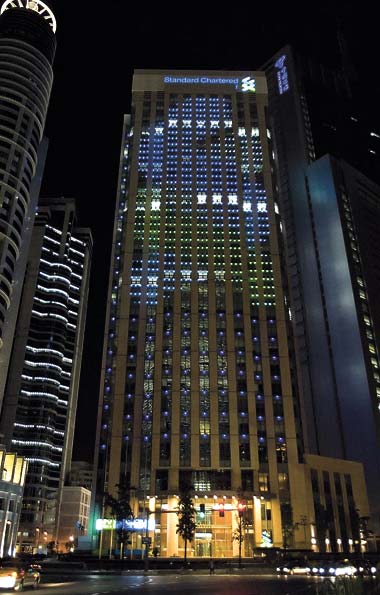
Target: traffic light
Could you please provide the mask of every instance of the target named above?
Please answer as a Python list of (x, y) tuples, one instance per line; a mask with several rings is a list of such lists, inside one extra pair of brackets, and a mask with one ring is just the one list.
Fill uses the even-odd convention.
[(204, 518), (205, 516), (205, 504), (200, 504), (199, 510), (199, 514), (201, 518)]
[(238, 505), (238, 516), (241, 518), (243, 515), (243, 513), (245, 509), (245, 505), (243, 503), (239, 502)]
[(221, 503), (219, 505), (219, 517), (224, 517), (224, 505), (225, 504)]

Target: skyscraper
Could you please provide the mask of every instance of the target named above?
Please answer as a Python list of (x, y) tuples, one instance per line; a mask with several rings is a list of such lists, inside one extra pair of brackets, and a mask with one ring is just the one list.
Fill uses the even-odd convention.
[[(117, 494), (117, 485), (130, 485), (135, 516), (145, 523), (145, 531), (152, 532), (162, 555), (176, 555), (182, 546), (175, 529), (176, 495), (190, 485), (195, 492), (198, 528), (193, 553), (201, 555), (236, 555), (238, 545), (232, 538), (243, 513), (246, 519), (250, 546), (283, 545), (282, 525), (307, 513), (307, 544), (315, 515), (306, 509), (306, 500), (312, 502), (309, 467), (300, 459), (303, 452), (301, 419), (290, 347), (289, 313), (283, 272), (281, 223), (274, 192), (272, 136), (267, 123), (267, 86), (264, 72), (135, 71), (133, 82), (132, 119), (126, 118), (123, 134), (105, 337), (96, 451), (97, 489), (97, 515), (104, 513), (103, 493)], [(340, 473), (335, 461), (327, 475), (327, 486), (334, 472)], [(133, 534), (133, 544), (138, 547), (142, 536)], [(295, 539), (305, 544), (306, 534)]]
[[(38, 155), (41, 143), (53, 78), (52, 67), (56, 45), (55, 33), (56, 25), (54, 14), (41, 0), (15, 2), (7, 0), (1, 6), (0, 27), (0, 133), (1, 137), (0, 152), (0, 364), (1, 378), (5, 380), (16, 315), (7, 320), (7, 312), (11, 304), (13, 289), (16, 282), (16, 289), (21, 286), (24, 272), (23, 267), (17, 266), (22, 251), (27, 249), (27, 234), (33, 223), (34, 210), (31, 204), (37, 196), (39, 188), (33, 188), (37, 171)], [(13, 327), (6, 332), (7, 345), (3, 346), (4, 326), (8, 324)], [(0, 405), (4, 387), (0, 381)]]
[[(378, 496), (380, 492), (379, 439), (379, 406), (380, 390), (379, 361), (379, 316), (378, 299), (379, 283), (377, 261), (380, 248), (376, 225), (379, 221), (380, 189), (361, 173), (342, 161), (328, 156), (315, 160), (315, 154), (329, 146), (344, 155), (344, 143), (329, 141), (329, 135), (316, 135), (322, 146), (316, 146), (306, 90), (291, 49), (287, 47), (275, 55), (266, 66), (269, 94), (269, 117), (274, 136), (278, 175), (279, 203), (285, 229), (285, 241), (290, 300), (303, 407), (306, 451), (330, 457), (345, 458), (360, 461), (365, 465), (371, 512), (371, 527), (379, 534), (380, 509)], [(364, 146), (352, 134), (352, 144), (346, 151), (358, 164), (363, 158)], [(368, 145), (367, 160), (372, 157)], [(347, 108), (343, 115), (349, 119)], [(319, 129), (324, 126), (321, 118)]]
[(0, 423), (0, 431), (8, 448), (24, 456), (29, 462), (25, 486), (20, 528), (25, 549), (35, 545), (36, 533), (46, 532), (47, 540), (55, 540), (55, 532), (59, 519), (60, 490), (63, 485), (66, 472), (70, 469), (88, 294), (89, 272), (91, 258), (92, 242), (90, 231), (78, 227), (76, 223), (74, 199), (40, 199), (32, 239), (19, 314)]

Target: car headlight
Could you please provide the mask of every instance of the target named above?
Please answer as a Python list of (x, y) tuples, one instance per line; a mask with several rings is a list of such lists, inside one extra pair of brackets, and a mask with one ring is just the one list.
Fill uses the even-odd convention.
[(326, 571), (325, 570), (324, 568), (319, 568), (319, 573), (322, 574)]
[(329, 570), (330, 575), (331, 574), (335, 574), (336, 573), (336, 569), (331, 567)]
[(376, 567), (371, 567), (371, 569), (370, 569), (372, 574), (375, 574), (377, 570)]
[(281, 568), (279, 567), (277, 567), (276, 570), (276, 572), (281, 572)]
[(317, 573), (318, 572), (318, 568), (314, 567), (313, 566), (312, 571), (313, 573)]

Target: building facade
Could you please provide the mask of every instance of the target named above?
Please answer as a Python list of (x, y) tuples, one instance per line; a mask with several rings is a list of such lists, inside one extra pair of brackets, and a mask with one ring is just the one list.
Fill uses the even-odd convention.
[(64, 486), (62, 490), (62, 499), (57, 536), (57, 549), (60, 553), (70, 551), (71, 548), (76, 549), (80, 537), (87, 535), (91, 500), (91, 491), (81, 486)]
[(88, 292), (89, 274), (92, 246), (90, 230), (77, 227), (74, 199), (41, 199), (36, 218), (28, 261), (26, 275), (0, 422), (0, 430), (7, 448), (16, 450), (28, 460), (29, 464), (25, 487), (20, 527), (22, 538), (21, 549), (34, 548), (38, 536), (44, 534), (47, 541), (55, 541), (61, 500), (60, 492), (71, 461)]
[(25, 458), (14, 453), (7, 452), (3, 445), (0, 445), (0, 557), (14, 556), (16, 548), (23, 492), (27, 468), (27, 462)]
[[(378, 496), (380, 492), (379, 439), (379, 369), (378, 302), (379, 278), (376, 266), (380, 245), (375, 229), (379, 219), (380, 192), (378, 187), (362, 174), (342, 161), (325, 156), (317, 159), (307, 94), (293, 55), (289, 47), (275, 55), (266, 66), (269, 95), (269, 116), (275, 148), (279, 204), (285, 231), (285, 246), (289, 293), (300, 393), (306, 452), (323, 456), (358, 461), (364, 464), (369, 496), (372, 530), (380, 534), (380, 508)], [(361, 153), (353, 151), (359, 161)], [(324, 148), (329, 140), (324, 135)]]
[(91, 491), (92, 490), (93, 472), (93, 464), (86, 461), (72, 461), (71, 463), (69, 472), (67, 476), (67, 484), (71, 486), (85, 487), (87, 489)]
[[(289, 324), (279, 247), (281, 233), (273, 189), (272, 142), (266, 119), (267, 93), (265, 74), (256, 72), (183, 72), (137, 71), (134, 76), (132, 120), (126, 119), (123, 136), (105, 340), (97, 441), (97, 515), (102, 516), (102, 493), (116, 493), (116, 487), (124, 477), (132, 488), (135, 517), (145, 519), (151, 506), (158, 510), (155, 514), (157, 544), (164, 556), (178, 553), (181, 546), (175, 531), (176, 515), (166, 513), (175, 509), (176, 497), (186, 485), (192, 485), (199, 504), (206, 506), (206, 517), (219, 521), (197, 533), (194, 554), (209, 555), (210, 541), (217, 539), (213, 552), (221, 556), (227, 542), (234, 553), (238, 544), (231, 538), (238, 522), (238, 503), (245, 506), (252, 546), (282, 543), (281, 505), (291, 502), (295, 519), (301, 514), (302, 503), (297, 494), (296, 477), (302, 443), (299, 409), (295, 392), (288, 343)], [(214, 513), (222, 503), (226, 514)], [(253, 533), (254, 524), (264, 528)]]
[(0, 379), (0, 406), (2, 399), (16, 317), (13, 312), (8, 319), (8, 311), (12, 302), (14, 288), (19, 299), (19, 289), (23, 280), (25, 259), (21, 259), (22, 263), (18, 264), (23, 252), (27, 252), (40, 180), (38, 169), (38, 158), (43, 161), (46, 149), (40, 149), (53, 78), (52, 67), (56, 45), (55, 33), (56, 23), (52, 11), (43, 3), (38, 0), (31, 2), (24, 0), (16, 4), (9, 0), (2, 3), (0, 19), (0, 77), (1, 81), (0, 130)]
[(299, 490), (303, 494), (305, 505), (305, 512), (301, 518), (297, 532), (297, 537), (300, 542), (304, 542), (305, 549), (322, 552), (363, 552), (376, 549), (375, 536), (368, 526), (370, 512), (363, 464), (351, 461), (336, 459), (315, 455), (305, 454), (301, 474), (302, 479), (299, 484)]

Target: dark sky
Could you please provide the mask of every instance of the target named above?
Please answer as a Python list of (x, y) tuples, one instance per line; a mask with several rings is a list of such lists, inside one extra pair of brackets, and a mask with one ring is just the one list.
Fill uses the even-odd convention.
[(55, 1), (54, 8), (58, 23), (57, 35), (58, 47), (54, 66), (55, 78), (45, 132), (50, 142), (42, 190), (42, 196), (72, 196), (77, 199), (79, 224), (91, 228), (94, 240), (94, 248), (87, 325), (78, 408), (78, 418), (73, 457), (91, 460), (94, 442), (110, 253), (123, 115), (129, 112), (133, 68), (174, 68), (255, 70), (285, 44), (290, 43), (326, 63), (334, 63), (337, 59), (336, 24), (339, 19), (347, 40), (351, 58), (363, 82), (363, 91), (374, 103), (379, 101), (377, 22), (374, 12), (358, 12), (366, 3), (351, 2), (289, 3), (258, 2), (227, 4), (225, 9), (221, 3), (179, 3), (173, 6), (160, 2), (152, 9), (148, 3), (107, 0), (102, 4), (82, 0), (71, 2)]

